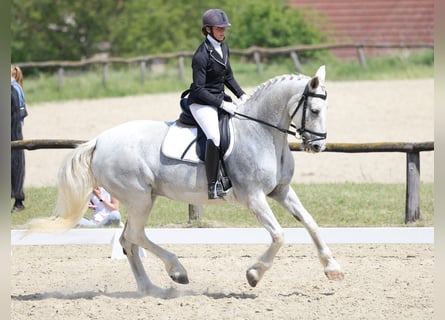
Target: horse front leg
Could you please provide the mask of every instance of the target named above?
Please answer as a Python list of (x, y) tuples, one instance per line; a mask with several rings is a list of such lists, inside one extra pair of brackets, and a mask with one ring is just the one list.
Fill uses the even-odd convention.
[(251, 211), (270, 234), (272, 239), (272, 242), (268, 249), (262, 254), (252, 266), (247, 269), (246, 274), (247, 280), (250, 286), (255, 287), (261, 279), (266, 271), (271, 267), (275, 256), (283, 244), (284, 240), (284, 232), (275, 217), (266, 200), (265, 196), (260, 197), (256, 197), (249, 202), (248, 206)]
[(317, 249), (319, 258), (324, 268), (325, 275), (331, 280), (341, 280), (345, 277), (340, 266), (333, 256), (329, 248), (320, 235), (318, 225), (310, 214), (304, 207), (293, 189), (289, 185), (281, 192), (276, 192), (271, 196), (280, 203), (297, 219), (301, 222), (308, 232), (312, 239)]

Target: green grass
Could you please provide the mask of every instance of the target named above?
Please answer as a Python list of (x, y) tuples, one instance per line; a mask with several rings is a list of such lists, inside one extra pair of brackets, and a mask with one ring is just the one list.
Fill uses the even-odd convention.
[[(342, 183), (340, 184), (305, 184), (293, 185), (303, 204), (321, 227), (361, 227), (404, 226), (405, 208), (405, 184), (396, 184)], [(239, 205), (228, 204), (219, 206), (214, 205), (204, 206), (203, 222), (194, 224), (195, 227), (259, 227), (259, 224), (248, 210)], [(12, 228), (18, 228), (31, 218), (50, 216), (55, 203), (56, 195), (56, 187), (47, 187), (43, 188), (25, 188), (26, 198), (26, 210), (12, 214)], [(164, 198), (159, 198), (154, 207), (147, 225), (151, 227), (191, 227), (188, 223), (188, 204), (180, 203)], [(434, 201), (433, 196), (433, 183), (422, 183), (420, 189), (421, 209), (420, 219), (415, 223), (407, 226), (433, 226)], [(285, 227), (301, 227), (300, 223), (275, 202), (270, 200), (271, 207), (281, 225)], [(121, 206), (121, 211), (124, 221), (127, 215), (125, 208)]]
[[(25, 76), (26, 101), (32, 108), (33, 104), (44, 102), (77, 99), (90, 99), (165, 92), (177, 92), (178, 96), (184, 90), (189, 87), (191, 80), (191, 59), (185, 59), (185, 79), (180, 81), (175, 60), (168, 63), (164, 72), (160, 73), (147, 72), (145, 83), (141, 82), (139, 65), (113, 65), (109, 66), (107, 85), (102, 84), (102, 69), (98, 66), (82, 71), (66, 68), (63, 88), (59, 91), (57, 74), (46, 74), (42, 73), (37, 76)], [(367, 68), (361, 67), (357, 61), (340, 61), (331, 57), (303, 63), (303, 73), (307, 75), (313, 75), (319, 66), (323, 64), (327, 65), (327, 77), (328, 81), (351, 80), (372, 80), (395, 79), (424, 78), (432, 78), (434, 74), (434, 57), (432, 49), (418, 53), (367, 59)], [(238, 81), (242, 87), (254, 87), (273, 77), (283, 74), (296, 72), (291, 60), (282, 58), (274, 62), (266, 62), (262, 63), (263, 73), (258, 75), (255, 63), (250, 61), (242, 63), (233, 58), (232, 63), (232, 68)]]

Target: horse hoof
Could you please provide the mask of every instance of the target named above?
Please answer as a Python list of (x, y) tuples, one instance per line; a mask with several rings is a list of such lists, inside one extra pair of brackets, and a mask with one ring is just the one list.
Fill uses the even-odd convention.
[(188, 276), (185, 274), (173, 274), (169, 276), (171, 277), (171, 279), (176, 282), (180, 284), (188, 284), (189, 282)]
[(256, 286), (259, 281), (259, 274), (257, 270), (255, 269), (251, 269), (246, 272), (246, 277), (248, 282), (251, 287), (256, 287)]
[(332, 271), (325, 272), (326, 275), (329, 280), (340, 281), (344, 279), (344, 275), (343, 272), (334, 270)]

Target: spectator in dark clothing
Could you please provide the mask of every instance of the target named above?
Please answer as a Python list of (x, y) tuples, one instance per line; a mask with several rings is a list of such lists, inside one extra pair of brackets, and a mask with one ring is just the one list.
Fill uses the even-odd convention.
[[(24, 204), (25, 196), (23, 189), (25, 173), (25, 158), (23, 149), (11, 149), (11, 196), (15, 201), (11, 212), (21, 211), (25, 208)], [(20, 111), (20, 104), (19, 93), (11, 84), (11, 141), (23, 140), (23, 134), (22, 130), (23, 118)]]

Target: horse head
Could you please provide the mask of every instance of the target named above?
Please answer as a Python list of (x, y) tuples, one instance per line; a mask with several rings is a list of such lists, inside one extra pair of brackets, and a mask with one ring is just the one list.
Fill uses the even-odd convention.
[(300, 134), (302, 141), (302, 148), (308, 152), (322, 152), (325, 148), (327, 132), (326, 132), (327, 98), (327, 93), (324, 86), (326, 73), (325, 66), (321, 66), (316, 73), (316, 75), (307, 82), (303, 94), (288, 101), (291, 105), (289, 110), (293, 110), (291, 117), (295, 124), (296, 130)]

